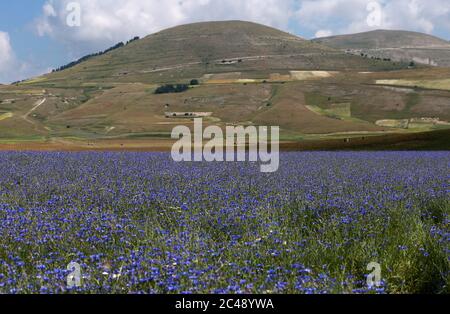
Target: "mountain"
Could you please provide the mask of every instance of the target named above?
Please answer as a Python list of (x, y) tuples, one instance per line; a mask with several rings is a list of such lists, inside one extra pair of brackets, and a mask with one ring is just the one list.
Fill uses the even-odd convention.
[(373, 31), (355, 34), (336, 36), (314, 39), (313, 42), (337, 49), (350, 51), (356, 54), (362, 54), (377, 58), (388, 58), (399, 61), (412, 61), (423, 64), (438, 66), (450, 66), (450, 42), (437, 37), (421, 33), (405, 31), (387, 30), (377, 30)]
[(41, 81), (45, 80), (49, 84), (75, 85), (88, 82), (171, 82), (184, 79), (199, 78), (206, 74), (230, 72), (248, 72), (254, 77), (260, 77), (276, 71), (283, 72), (291, 70), (335, 70), (358, 69), (362, 71), (383, 70), (401, 68), (400, 64), (370, 62), (358, 56), (349, 56), (341, 51), (312, 42), (267, 26), (249, 22), (237, 21), (227, 21), (225, 22), (208, 22), (183, 25), (171, 28), (132, 42), (122, 47), (92, 58), (66, 70), (44, 76)]
[(450, 43), (437, 37), (421, 33), (406, 31), (382, 30), (377, 30), (373, 31), (354, 34), (328, 37), (315, 39), (313, 42), (319, 43), (336, 48), (343, 49), (375, 49), (398, 48), (408, 47), (413, 48), (450, 48)]

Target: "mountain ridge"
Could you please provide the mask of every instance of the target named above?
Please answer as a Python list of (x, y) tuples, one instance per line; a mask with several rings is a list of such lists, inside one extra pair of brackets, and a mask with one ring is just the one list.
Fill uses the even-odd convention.
[(369, 61), (357, 56), (351, 56), (337, 49), (319, 44), (271, 27), (251, 22), (238, 21), (202, 22), (177, 26), (152, 34), (106, 53), (91, 58), (62, 71), (45, 75), (40, 78), (40, 83), (58, 84), (64, 82), (64, 86), (89, 82), (130, 82), (163, 83), (202, 77), (206, 74), (230, 72), (246, 72), (251, 77), (264, 77), (273, 72), (285, 73), (297, 70), (340, 70), (357, 69), (363, 71), (374, 71), (404, 68), (404, 65)]
[[(401, 30), (393, 30), (379, 29), (371, 31), (348, 34), (338, 35), (312, 39), (313, 42), (329, 44), (330, 46), (342, 48), (354, 48), (400, 48), (406, 45), (411, 47), (436, 46), (441, 46), (450, 47), (450, 42), (446, 40), (433, 35), (417, 32)], [(378, 44), (377, 46), (363, 47), (369, 43)], [(345, 39), (350, 39), (353, 41), (345, 44)], [(411, 39), (413, 39), (413, 44), (411, 44)]]
[(353, 34), (340, 35), (313, 39), (312, 41), (323, 45), (372, 58), (391, 59), (395, 61), (413, 62), (433, 66), (441, 66), (450, 67), (450, 42), (441, 38), (432, 35), (416, 32), (397, 30), (376, 30), (372, 31)]

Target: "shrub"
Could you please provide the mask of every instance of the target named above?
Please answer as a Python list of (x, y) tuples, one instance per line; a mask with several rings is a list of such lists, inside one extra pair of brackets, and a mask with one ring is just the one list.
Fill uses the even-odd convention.
[(177, 93), (180, 93), (185, 91), (189, 89), (189, 86), (186, 84), (179, 84), (175, 85), (171, 84), (167, 84), (159, 87), (155, 90), (155, 94)]
[(193, 86), (195, 86), (200, 84), (198, 80), (197, 79), (193, 79), (190, 81), (190, 85)]

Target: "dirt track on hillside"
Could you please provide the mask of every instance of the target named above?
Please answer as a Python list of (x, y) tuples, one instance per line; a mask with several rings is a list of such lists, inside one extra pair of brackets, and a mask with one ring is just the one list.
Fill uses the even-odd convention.
[(29, 119), (29, 116), (35, 111), (42, 105), (46, 102), (47, 99), (45, 97), (44, 99), (36, 101), (32, 109), (31, 109), (26, 113), (22, 116), (23, 119), (29, 123), (33, 124), (34, 126), (36, 123), (34, 121)]

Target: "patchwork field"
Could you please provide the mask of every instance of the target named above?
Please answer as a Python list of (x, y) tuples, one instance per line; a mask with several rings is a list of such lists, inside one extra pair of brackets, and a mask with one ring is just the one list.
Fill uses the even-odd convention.
[(27, 94), (28, 88), (19, 93), (21, 86), (11, 90), (5, 89), (4, 97), (0, 95), (0, 139), (18, 142), (43, 139), (47, 142), (75, 138), (86, 143), (98, 140), (118, 139), (126, 147), (126, 141), (137, 137), (150, 140), (169, 138), (173, 127), (180, 124), (192, 127), (192, 121), (183, 116), (167, 115), (168, 112), (197, 114), (208, 113), (204, 118), (206, 126), (212, 124), (224, 127), (228, 125), (276, 125), (281, 127), (282, 138), (301, 139), (321, 135), (325, 138), (334, 133), (346, 133), (349, 138), (362, 133), (370, 135), (436, 130), (449, 127), (450, 115), (450, 93), (426, 89), (422, 90), (371, 85), (371, 75), (358, 74), (354, 80), (339, 74), (296, 81), (271, 82), (262, 80), (251, 82), (234, 74), (220, 76), (209, 76), (210, 81), (192, 87), (184, 93), (155, 95), (154, 90), (159, 85), (138, 83), (128, 84), (117, 84), (108, 88), (91, 86), (69, 89), (46, 89), (43, 95)]
[[(227, 125), (255, 125), (280, 126), (282, 141), (297, 141), (337, 138), (344, 139), (385, 135), (435, 131), (450, 128), (450, 69), (413, 65), (409, 63), (384, 59), (378, 60), (355, 55), (264, 26), (252, 23), (231, 21), (184, 25), (157, 33), (51, 73), (11, 85), (0, 85), (0, 141), (17, 143), (36, 142), (43, 147), (77, 141), (76, 147), (92, 147), (94, 141), (101, 147), (100, 142), (118, 140), (115, 149), (132, 146), (147, 140), (154, 143), (144, 147), (156, 147), (159, 140), (167, 140), (174, 126), (181, 125), (192, 126), (191, 118), (202, 115), (206, 126), (214, 124), (224, 129)], [(185, 91), (178, 93), (155, 94), (156, 90), (167, 84), (189, 86)], [(437, 39), (408, 34), (426, 42)], [(397, 42), (388, 36), (388, 43)]]

